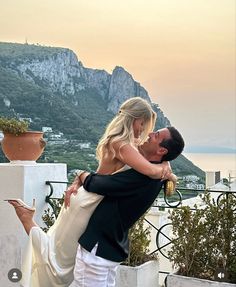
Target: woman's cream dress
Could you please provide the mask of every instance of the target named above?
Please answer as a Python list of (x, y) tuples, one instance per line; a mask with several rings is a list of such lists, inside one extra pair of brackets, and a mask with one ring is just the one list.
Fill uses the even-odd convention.
[(103, 198), (103, 196), (93, 193), (85, 191), (83, 187), (80, 187), (76, 195), (71, 194), (70, 208), (65, 209), (64, 204), (57, 219), (54, 224), (46, 234), (40, 227), (33, 227), (30, 232), (26, 250), (22, 264), (22, 275), (21, 285), (24, 287), (62, 287), (69, 286), (73, 280), (73, 272), (78, 244), (78, 240), (84, 231), (93, 212), (99, 203)]
[[(40, 227), (33, 227), (30, 232), (25, 254), (22, 261), (22, 279), (20, 283), (24, 287), (65, 287), (70, 285), (73, 280), (73, 272), (78, 244), (78, 240), (85, 230), (93, 212), (103, 198), (103, 196), (91, 192), (87, 192), (83, 187), (79, 187), (77, 195), (71, 195), (70, 204), (69, 208), (62, 207), (58, 217), (54, 224), (46, 234)], [(126, 165), (112, 174), (123, 171), (131, 168)]]

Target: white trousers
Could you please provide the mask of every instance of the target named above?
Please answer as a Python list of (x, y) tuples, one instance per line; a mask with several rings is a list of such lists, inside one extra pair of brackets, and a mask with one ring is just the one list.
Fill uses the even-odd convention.
[(83, 248), (79, 244), (77, 251), (75, 268), (74, 269), (74, 280), (72, 284), (73, 287), (115, 287), (115, 280), (116, 272), (117, 268), (120, 263), (107, 260), (103, 258), (96, 256), (97, 245), (93, 248), (91, 252), (89, 252)]

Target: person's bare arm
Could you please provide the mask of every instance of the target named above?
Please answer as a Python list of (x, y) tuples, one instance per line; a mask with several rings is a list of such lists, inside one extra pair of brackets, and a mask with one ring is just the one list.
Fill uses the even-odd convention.
[(116, 152), (116, 156), (120, 161), (136, 170), (137, 171), (154, 179), (160, 179), (164, 178), (171, 173), (171, 168), (169, 162), (163, 162), (159, 164), (153, 164), (151, 163), (142, 156), (134, 147), (129, 144), (122, 145), (122, 143), (117, 143), (113, 146)]
[[(125, 164), (127, 164), (138, 172), (149, 177), (153, 179), (173, 179), (173, 176), (169, 162), (165, 162), (158, 164), (152, 164), (141, 155), (135, 148), (128, 144), (124, 145), (120, 147), (121, 144), (117, 143), (114, 147), (118, 159)], [(67, 208), (70, 204), (70, 197), (72, 193), (75, 194), (77, 193), (78, 189), (83, 183), (85, 179), (90, 173), (85, 172), (79, 176), (77, 176), (72, 184), (66, 192), (65, 201), (65, 205)]]

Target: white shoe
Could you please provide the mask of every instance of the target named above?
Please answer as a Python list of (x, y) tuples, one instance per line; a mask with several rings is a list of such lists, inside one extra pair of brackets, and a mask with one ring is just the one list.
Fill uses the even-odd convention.
[(8, 201), (9, 203), (14, 202), (15, 202), (19, 205), (12, 205), (16, 208), (18, 207), (22, 207), (26, 209), (31, 211), (35, 211), (36, 210), (35, 205), (35, 199), (33, 199), (33, 203), (32, 207), (29, 206), (20, 199), (10, 198), (11, 199), (6, 199), (3, 201)]

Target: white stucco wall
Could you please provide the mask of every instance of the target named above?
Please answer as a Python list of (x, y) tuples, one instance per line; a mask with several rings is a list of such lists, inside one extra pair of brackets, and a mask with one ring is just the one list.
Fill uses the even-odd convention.
[[(164, 225), (165, 224), (169, 222), (168, 217), (169, 216), (168, 211), (170, 209), (165, 209), (164, 211), (160, 211), (158, 207), (152, 207), (147, 214), (145, 218), (153, 225), (158, 229)], [(173, 272), (172, 263), (159, 252), (157, 252), (158, 256), (159, 266), (159, 271), (168, 272)], [(157, 249), (156, 239), (157, 241), (156, 235), (157, 237), (157, 230), (153, 227), (151, 227), (151, 240), (149, 248), (151, 253)], [(163, 236), (160, 236), (160, 241), (158, 245), (163, 246), (169, 242), (170, 241)], [(159, 282), (160, 286), (163, 284), (166, 276), (166, 274), (159, 273)], [(170, 237), (171, 233), (171, 227), (166, 227), (163, 231), (163, 233)], [(169, 246), (168, 246), (164, 248), (163, 249), (163, 253), (166, 255), (169, 249)], [(146, 226), (150, 226), (148, 223)]]
[[(15, 198), (19, 198), (26, 202), (28, 205), (32, 205), (33, 198), (36, 198), (36, 208), (35, 221), (41, 226), (43, 225), (41, 218), (43, 212), (48, 206), (44, 199), (50, 192), (49, 187), (44, 183), (47, 181), (67, 181), (67, 172), (65, 164), (47, 164), (18, 162), (14, 164), (10, 163), (0, 164), (0, 279), (1, 281), (0, 286), (8, 287), (15, 286), (21, 286), (17, 283), (13, 283), (9, 281), (7, 276), (9, 269), (16, 268), (20, 269), (21, 265), (21, 257), (27, 238), (27, 236), (19, 220), (16, 215), (13, 207), (5, 201), (3, 201), (4, 199)], [(55, 184), (53, 197), (60, 197), (66, 188), (66, 184)]]

